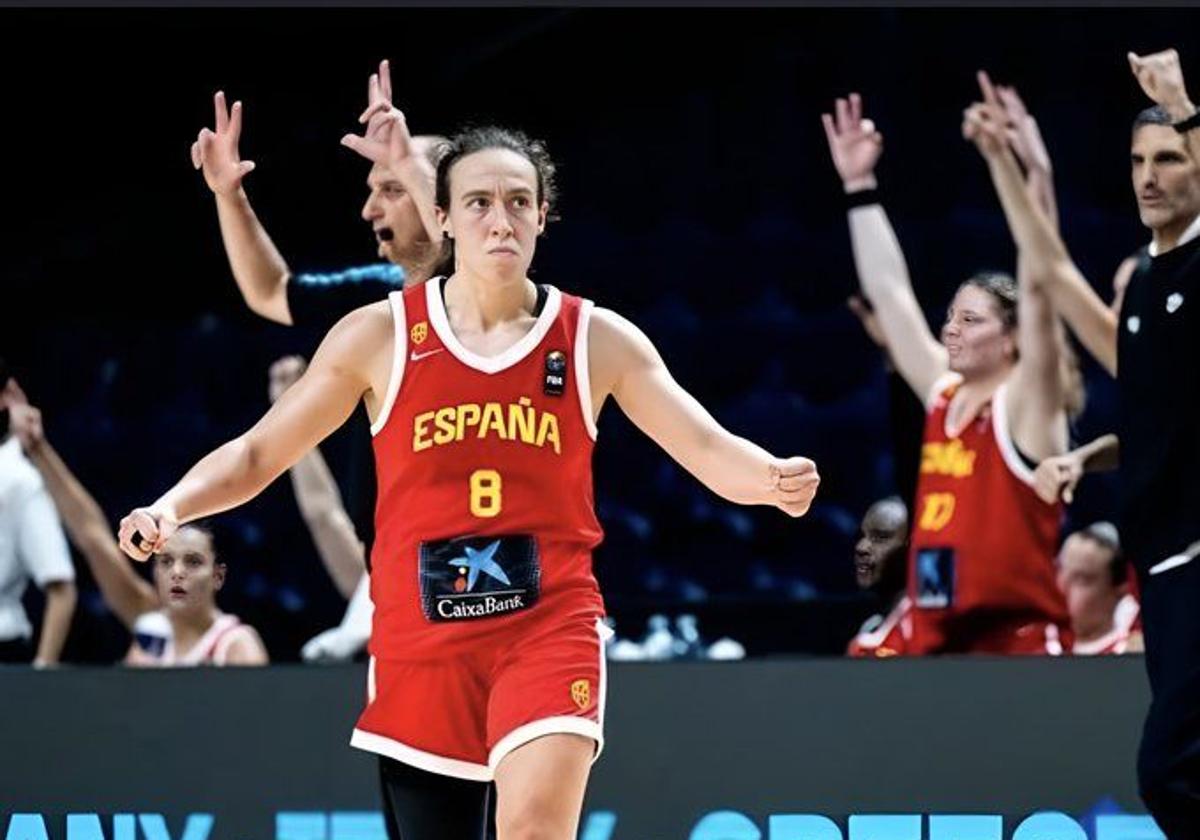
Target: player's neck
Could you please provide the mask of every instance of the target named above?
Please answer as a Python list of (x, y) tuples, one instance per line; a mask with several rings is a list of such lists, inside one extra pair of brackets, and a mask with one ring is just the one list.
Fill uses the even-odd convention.
[(1004, 365), (992, 373), (964, 378), (957, 390), (956, 396), (960, 396), (963, 400), (971, 402), (986, 402), (1010, 376), (1013, 370), (1013, 365)]
[(537, 294), (535, 285), (525, 277), (516, 275), (504, 278), (482, 277), (461, 266), (448, 281), (445, 290), (447, 308), (453, 313), (452, 324), (457, 323), (484, 332), (504, 323), (514, 321), (529, 315), (536, 305)]
[(219, 615), (219, 611), (214, 607), (206, 607), (184, 612), (173, 612), (169, 614), (176, 652), (182, 654), (190, 650), (211, 627)]
[(1106, 620), (1101, 620), (1091, 625), (1075, 628), (1076, 643), (1085, 643), (1097, 640), (1113, 632), (1115, 624), (1110, 613)]

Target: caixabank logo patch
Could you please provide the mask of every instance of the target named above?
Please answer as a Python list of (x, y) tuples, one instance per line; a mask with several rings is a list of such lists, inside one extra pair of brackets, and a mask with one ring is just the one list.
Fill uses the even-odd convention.
[(537, 602), (540, 586), (540, 570), (536, 541), (526, 534), (482, 537), (466, 537), (422, 543), (420, 550), (420, 582), (423, 610), (427, 619), (440, 622), (490, 618), (528, 609)]

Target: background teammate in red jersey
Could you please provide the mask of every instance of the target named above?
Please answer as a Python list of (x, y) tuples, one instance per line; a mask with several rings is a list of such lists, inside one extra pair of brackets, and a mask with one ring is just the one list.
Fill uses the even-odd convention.
[[(602, 536), (591, 508), (590, 458), (596, 417), (610, 395), (634, 422), (715, 493), (741, 504), (771, 504), (796, 517), (807, 511), (819, 481), (814, 465), (805, 458), (780, 459), (723, 429), (671, 376), (649, 339), (621, 316), (527, 279), (528, 269), (551, 207), (553, 169), (543, 149), (517, 133), (483, 129), (459, 135), (438, 167), (438, 219), (455, 248), (454, 274), (351, 313), (331, 330), (304, 375), (250, 431), (208, 455), (152, 506), (134, 510), (122, 523), (122, 547), (142, 560), (186, 521), (240, 505), (344, 421), (361, 398), (371, 414), (380, 484), (372, 583), (376, 609), (370, 702), (355, 734), (356, 743), (472, 786), (494, 777), (498, 793), (497, 822), (499, 838), (574, 837), (590, 764), (599, 745), (603, 698), (602, 652), (593, 624), (603, 610), (590, 568), (590, 551)], [(428, 785), (415, 792), (396, 786), (404, 837), (480, 837), (483, 810), (468, 797)], [(346, 142), (403, 179), (411, 149), (402, 117), (396, 117), (387, 143), (349, 137)], [(420, 813), (422, 799), (444, 803), (435, 813)], [(415, 506), (401, 511), (392, 506), (410, 497)]]
[[(851, 238), (860, 284), (877, 313), (896, 367), (928, 409), (914, 511), (909, 568), (909, 594), (914, 606), (910, 652), (1061, 652), (1059, 637), (1068, 625), (1065, 603), (1055, 583), (1053, 564), (1060, 509), (1039, 499), (1033, 488), (1033, 469), (1040, 460), (1067, 449), (1068, 379), (1061, 364), (1059, 331), (1046, 300), (1029, 286), (997, 273), (980, 273), (963, 282), (951, 303), (938, 341), (930, 330), (914, 294), (903, 255), (876, 191), (875, 167), (882, 151), (882, 136), (863, 115), (858, 94), (836, 102), (836, 116), (822, 115), (830, 150), (848, 198)], [(1026, 188), (1053, 214), (1048, 161), (1031, 117), (1015, 126), (1013, 137), (1031, 174)], [(997, 145), (971, 134), (989, 166), (996, 155), (1011, 154), (1007, 142)], [(1005, 90), (1004, 95), (1015, 102), (1015, 92)]]
[(857, 634), (848, 644), (847, 655), (857, 657), (888, 657), (907, 653), (907, 639), (911, 636), (911, 602), (905, 591), (909, 525), (907, 509), (898, 496), (875, 502), (865, 514), (859, 528), (859, 538), (855, 545), (855, 580), (860, 589), (879, 598), (879, 611), (866, 620)]

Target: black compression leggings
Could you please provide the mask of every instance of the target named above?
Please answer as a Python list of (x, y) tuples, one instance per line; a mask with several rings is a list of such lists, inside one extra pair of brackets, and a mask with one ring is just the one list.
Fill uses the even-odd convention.
[(495, 833), (488, 830), (494, 821), (494, 809), (488, 806), (494, 799), (490, 783), (464, 780), (424, 771), (385, 757), (380, 757), (380, 773), (385, 824), (390, 840), (484, 840)]

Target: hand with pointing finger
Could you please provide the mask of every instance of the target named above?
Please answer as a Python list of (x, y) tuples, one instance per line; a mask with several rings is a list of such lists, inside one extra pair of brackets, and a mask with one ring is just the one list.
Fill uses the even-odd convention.
[(224, 93), (219, 91), (214, 95), (215, 129), (202, 128), (191, 148), (191, 157), (194, 168), (202, 171), (208, 187), (218, 196), (230, 194), (238, 190), (245, 175), (256, 167), (252, 161), (240, 159), (238, 146), (242, 124), (242, 104), (235, 101), (231, 109), (227, 109)]

